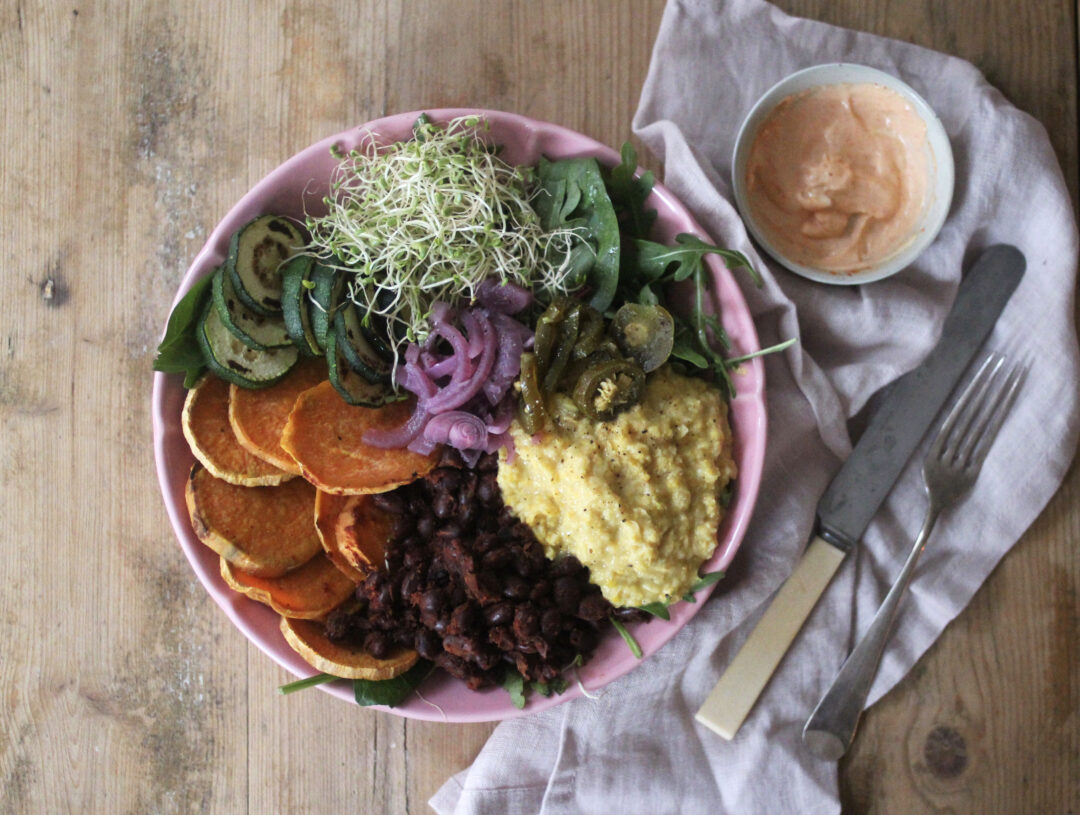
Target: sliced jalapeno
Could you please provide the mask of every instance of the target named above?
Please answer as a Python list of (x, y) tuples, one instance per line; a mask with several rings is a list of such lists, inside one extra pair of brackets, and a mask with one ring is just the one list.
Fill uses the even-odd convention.
[(587, 416), (600, 421), (609, 420), (623, 410), (637, 404), (642, 398), (645, 382), (645, 374), (637, 363), (630, 360), (615, 359), (597, 363), (587, 368), (578, 378), (573, 393), (574, 402)]
[(544, 425), (547, 413), (543, 396), (540, 389), (537, 368), (537, 361), (534, 353), (527, 352), (522, 354), (520, 364), (520, 375), (521, 395), (519, 415), (519, 419), (525, 431), (531, 435), (539, 431)]
[(558, 327), (558, 336), (546, 370), (542, 372), (541, 386), (545, 394), (550, 394), (555, 392), (565, 369), (572, 356), (573, 349), (578, 338), (581, 316), (581, 307), (576, 305), (566, 313)]
[(621, 352), (627, 357), (635, 360), (646, 373), (656, 370), (667, 361), (673, 349), (674, 333), (674, 322), (669, 312), (659, 305), (644, 305), (627, 302), (616, 312), (611, 324), (611, 333)]

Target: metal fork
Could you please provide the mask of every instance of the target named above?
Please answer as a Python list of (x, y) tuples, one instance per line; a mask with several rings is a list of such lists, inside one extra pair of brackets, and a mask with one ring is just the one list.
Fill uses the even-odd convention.
[(940, 514), (971, 488), (1020, 387), (1023, 371), (1018, 365), (1006, 371), (1004, 356), (992, 353), (988, 356), (948, 414), (932, 444), (923, 465), (923, 476), (929, 504), (925, 519), (904, 565), (866, 632), (844, 663), (835, 679), (809, 718), (803, 730), (804, 743), (815, 756), (825, 760), (838, 760), (850, 745), (903, 595), (911, 581), (919, 557)]

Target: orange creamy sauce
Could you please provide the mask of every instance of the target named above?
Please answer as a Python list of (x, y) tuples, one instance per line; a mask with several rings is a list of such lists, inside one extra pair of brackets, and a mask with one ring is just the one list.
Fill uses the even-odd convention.
[(823, 86), (786, 97), (773, 110), (758, 131), (749, 156), (746, 181), (750, 208), (759, 227), (782, 254), (802, 265), (830, 272), (852, 272), (871, 267), (899, 252), (914, 238), (928, 199), (930, 179), (926, 124), (902, 96), (883, 86), (869, 83)]

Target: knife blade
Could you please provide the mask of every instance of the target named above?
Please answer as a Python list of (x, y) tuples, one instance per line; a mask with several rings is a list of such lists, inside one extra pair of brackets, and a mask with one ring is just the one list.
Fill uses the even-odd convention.
[(733, 738), (845, 556), (856, 545), (974, 355), (985, 340), (1023, 275), (1027, 263), (1018, 248), (1001, 244), (985, 249), (962, 281), (937, 343), (921, 364), (889, 385), (863, 434), (817, 504), (817, 532), (793, 572), (781, 588), (696, 715), (697, 720), (725, 738)]

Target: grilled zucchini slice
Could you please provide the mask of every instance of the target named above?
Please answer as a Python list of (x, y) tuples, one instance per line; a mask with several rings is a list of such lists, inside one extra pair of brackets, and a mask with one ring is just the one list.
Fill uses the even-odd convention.
[(304, 356), (323, 356), (323, 349), (317, 341), (311, 323), (311, 311), (309, 301), (310, 276), (316, 263), (312, 257), (300, 255), (293, 258), (282, 267), (282, 315), (284, 324), (291, 341)]
[(332, 329), (333, 316), (340, 301), (345, 283), (345, 275), (333, 268), (316, 261), (309, 278), (313, 284), (307, 297), (312, 332), (319, 347), (325, 351), (327, 347), (328, 336)]
[(245, 388), (255, 388), (266, 387), (280, 381), (296, 363), (299, 357), (299, 350), (293, 345), (261, 351), (250, 348), (225, 327), (212, 301), (207, 306), (197, 328), (196, 337), (210, 372), (224, 380)]
[(303, 233), (297, 225), (285, 217), (264, 214), (233, 233), (224, 267), (238, 298), (251, 310), (263, 316), (273, 316), (281, 312), (282, 283), (280, 269), (283, 264), (301, 250), (306, 241)]
[(232, 285), (230, 277), (219, 268), (214, 273), (212, 285), (212, 299), (219, 316), (225, 327), (250, 348), (257, 350), (267, 350), (290, 345), (290, 339), (281, 316), (267, 317), (256, 313), (250, 309), (238, 298)]
[(352, 301), (346, 300), (334, 316), (333, 327), (337, 345), (351, 368), (372, 383), (390, 383), (393, 364), (372, 346), (367, 337), (362, 324), (359, 307)]
[(370, 407), (377, 407), (404, 398), (405, 394), (397, 394), (389, 383), (372, 383), (351, 368), (342, 350), (338, 345), (336, 332), (328, 334), (328, 344), (326, 350), (329, 380), (335, 389), (348, 404)]

